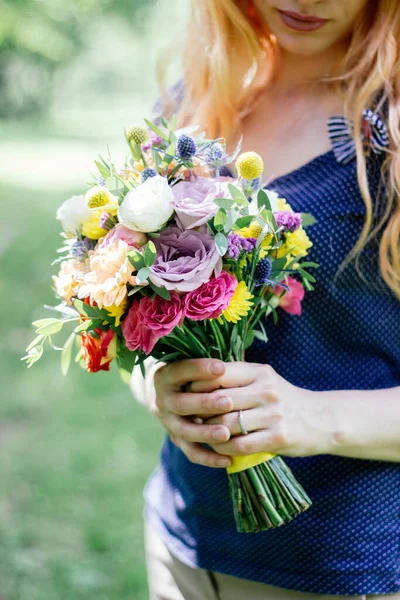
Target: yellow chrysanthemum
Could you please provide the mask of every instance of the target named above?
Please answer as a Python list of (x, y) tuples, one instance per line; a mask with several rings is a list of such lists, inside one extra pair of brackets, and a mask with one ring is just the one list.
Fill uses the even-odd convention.
[(147, 129), (140, 125), (134, 125), (126, 129), (126, 135), (128, 142), (134, 142), (139, 145), (144, 143), (149, 139), (149, 135)]
[(226, 320), (229, 322), (237, 323), (241, 318), (247, 315), (251, 308), (253, 304), (251, 300), (254, 296), (250, 293), (245, 282), (239, 282), (228, 306), (222, 313)]
[(81, 230), (82, 235), (91, 239), (96, 240), (106, 235), (106, 231), (100, 225), (100, 220), (101, 216), (104, 212), (108, 212), (111, 216), (116, 216), (118, 209), (118, 203), (116, 202), (100, 208), (91, 209), (91, 214), (90, 218), (82, 223)]
[(251, 180), (255, 179), (261, 176), (264, 168), (263, 160), (257, 153), (253, 152), (245, 152), (240, 155), (236, 161), (236, 168), (239, 176), (245, 178), (243, 179)]
[(296, 257), (305, 257), (308, 253), (308, 249), (312, 247), (312, 243), (303, 227), (301, 227), (293, 232), (288, 232), (286, 235), (286, 240), (284, 244), (279, 248), (277, 255), (278, 258), (286, 254), (290, 250), (291, 256)]
[(126, 298), (119, 306), (115, 305), (115, 304), (110, 306), (106, 309), (108, 313), (111, 317), (115, 318), (115, 325), (118, 327), (120, 324), (120, 320), (123, 315), (126, 311), (128, 305), (128, 301)]
[[(247, 238), (258, 238), (262, 231), (262, 227), (260, 225), (257, 221), (253, 221), (248, 227), (242, 228), (234, 232), (242, 237)], [(272, 239), (272, 234), (266, 234), (261, 244), (261, 248), (265, 249), (270, 248), (271, 243)]]
[(88, 190), (85, 195), (85, 202), (89, 208), (99, 208), (117, 202), (117, 199), (105, 186), (97, 185)]
[(285, 198), (278, 198), (277, 201), (278, 210), (281, 211), (293, 211), (290, 205), (286, 200)]

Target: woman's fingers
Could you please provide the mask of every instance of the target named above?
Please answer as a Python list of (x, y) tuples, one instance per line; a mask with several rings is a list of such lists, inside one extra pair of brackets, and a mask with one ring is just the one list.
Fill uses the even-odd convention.
[(231, 438), (228, 442), (219, 444), (210, 444), (212, 448), (219, 453), (232, 456), (243, 456), (263, 452), (270, 452), (276, 454), (284, 453), (286, 442), (284, 433), (278, 428), (274, 428), (270, 430), (262, 430), (250, 433), (247, 435), (241, 435)]
[(223, 413), (232, 410), (234, 406), (232, 399), (223, 390), (214, 394), (198, 394), (181, 392), (167, 393), (163, 398), (163, 405), (164, 409), (177, 415), (186, 416), (192, 415), (201, 416), (209, 416)]
[(226, 468), (230, 465), (231, 461), (230, 457), (226, 456), (220, 456), (222, 455), (202, 447), (200, 444), (187, 442), (179, 439), (173, 442), (178, 442), (177, 445), (192, 463), (214, 468)]
[(201, 424), (195, 423), (189, 419), (176, 416), (170, 413), (163, 417), (163, 424), (171, 435), (178, 439), (188, 442), (206, 443), (225, 442), (229, 440), (230, 436), (230, 431), (225, 425)]
[(216, 359), (188, 359), (171, 363), (160, 369), (155, 376), (155, 383), (156, 387), (170, 387), (178, 389), (192, 381), (212, 380), (221, 376), (225, 371), (225, 363)]
[[(279, 408), (272, 404), (270, 407), (264, 406), (260, 406), (253, 409), (243, 410), (243, 420), (245, 428), (248, 432), (251, 432), (271, 427), (277, 423), (282, 418), (282, 414)], [(238, 435), (242, 433), (239, 421), (239, 411), (235, 411), (222, 415), (216, 416), (206, 420), (204, 424), (223, 425), (229, 429), (231, 435)]]
[(203, 378), (200, 380), (193, 378), (190, 386), (187, 390), (194, 392), (202, 392), (211, 391), (217, 389), (217, 386), (223, 388), (233, 388), (247, 386), (254, 382), (257, 378), (260, 372), (260, 365), (251, 363), (239, 362), (233, 362), (231, 363), (225, 363), (225, 370), (223, 374), (217, 377), (211, 378)]

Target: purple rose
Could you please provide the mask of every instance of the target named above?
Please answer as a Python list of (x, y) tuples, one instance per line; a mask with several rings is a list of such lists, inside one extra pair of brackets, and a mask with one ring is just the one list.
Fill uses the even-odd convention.
[(174, 199), (172, 203), (176, 213), (177, 224), (183, 229), (191, 229), (202, 225), (211, 219), (217, 212), (219, 208), (214, 202), (214, 199), (218, 197), (229, 197), (229, 193), (226, 180), (232, 181), (231, 178), (220, 178), (219, 183), (217, 180), (203, 177), (198, 177), (192, 181), (184, 181), (177, 184), (172, 188)]
[(171, 290), (186, 292), (192, 291), (210, 279), (212, 275), (218, 276), (222, 267), (222, 259), (218, 252), (213, 238), (209, 233), (192, 230), (182, 231), (177, 226), (170, 226), (165, 229), (158, 238), (154, 240), (157, 251), (156, 261), (151, 268), (150, 279), (155, 285)]

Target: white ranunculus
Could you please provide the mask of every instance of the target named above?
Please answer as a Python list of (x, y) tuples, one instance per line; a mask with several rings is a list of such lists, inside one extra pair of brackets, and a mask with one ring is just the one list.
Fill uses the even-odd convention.
[(57, 211), (56, 217), (61, 223), (66, 234), (71, 235), (76, 235), (76, 232), (80, 230), (82, 222), (89, 220), (91, 216), (91, 212), (86, 203), (83, 195), (78, 196), (73, 196), (62, 204)]
[(128, 192), (118, 210), (118, 216), (119, 222), (129, 229), (145, 233), (158, 231), (165, 224), (172, 215), (174, 211), (172, 204), (174, 198), (172, 190), (168, 184), (167, 179), (159, 175), (157, 175), (148, 179), (137, 187)]

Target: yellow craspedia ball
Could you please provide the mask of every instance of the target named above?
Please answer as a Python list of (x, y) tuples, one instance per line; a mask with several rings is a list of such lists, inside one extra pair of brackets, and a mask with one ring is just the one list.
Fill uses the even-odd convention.
[(149, 139), (149, 135), (147, 130), (145, 127), (138, 125), (127, 127), (126, 131), (126, 135), (128, 142), (134, 142), (139, 145), (143, 144), (145, 142)]
[(99, 208), (107, 205), (111, 203), (116, 201), (118, 199), (104, 186), (99, 185), (93, 187), (87, 191), (85, 195), (85, 199), (86, 203), (89, 208)]
[(254, 152), (245, 152), (240, 155), (236, 161), (236, 168), (239, 175), (241, 177), (248, 180), (252, 180), (260, 177), (263, 172), (264, 166), (262, 158), (258, 154)]

